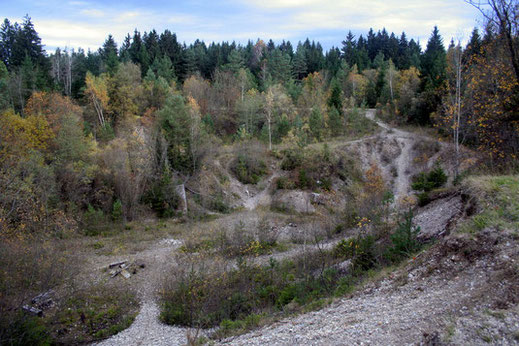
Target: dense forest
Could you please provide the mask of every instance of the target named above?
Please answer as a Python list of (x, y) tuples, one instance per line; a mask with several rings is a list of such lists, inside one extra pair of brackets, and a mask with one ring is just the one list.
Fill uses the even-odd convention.
[(325, 52), (320, 44), (308, 39), (293, 46), (291, 42), (250, 41), (245, 45), (227, 42), (207, 44), (198, 40), (189, 45), (180, 43), (176, 35), (168, 30), (160, 34), (154, 30), (141, 34), (137, 29), (118, 46), (110, 34), (97, 52), (59, 48), (48, 54), (29, 16), (21, 23), (12, 23), (5, 18), (0, 30), (0, 185), (3, 192), (0, 198), (0, 227), (4, 230), (59, 230), (76, 224), (83, 212), (95, 215), (99, 213), (129, 220), (136, 217), (140, 207), (149, 206), (160, 215), (169, 215), (179, 202), (170, 191), (177, 182), (187, 182), (197, 171), (211, 148), (220, 144), (255, 139), (269, 144), (286, 143), (303, 147), (308, 144), (344, 134), (351, 125), (346, 110), (357, 107), (379, 108), (385, 120), (398, 124), (409, 123), (437, 127), (443, 136), (474, 147), (487, 154), (491, 164), (503, 164), (515, 159), (519, 148), (518, 81), (516, 27), (489, 22), (482, 34), (475, 28), (465, 48), (452, 40), (446, 49), (438, 27), (434, 27), (423, 52), (420, 43), (402, 34), (398, 36), (383, 29), (356, 37), (350, 31), (339, 47)]

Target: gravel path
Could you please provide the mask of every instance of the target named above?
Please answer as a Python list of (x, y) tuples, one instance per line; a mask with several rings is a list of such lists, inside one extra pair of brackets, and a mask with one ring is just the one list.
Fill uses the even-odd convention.
[(152, 300), (143, 302), (139, 313), (131, 327), (116, 335), (98, 344), (100, 346), (147, 345), (181, 345), (186, 343), (186, 335), (187, 329), (162, 324), (158, 319), (159, 313), (159, 309), (156, 303)]
[(146, 268), (137, 275), (133, 276), (128, 280), (134, 280), (136, 286), (141, 300), (141, 307), (139, 313), (131, 326), (127, 329), (106, 340), (96, 344), (100, 346), (152, 345), (180, 345), (186, 343), (186, 337), (187, 329), (162, 324), (159, 320), (159, 308), (156, 302), (156, 294), (161, 281), (161, 277), (166, 271), (168, 266), (173, 257), (171, 254), (183, 243), (175, 239), (164, 239), (159, 241), (149, 249), (131, 256), (126, 256), (130, 261), (137, 260), (146, 264)]

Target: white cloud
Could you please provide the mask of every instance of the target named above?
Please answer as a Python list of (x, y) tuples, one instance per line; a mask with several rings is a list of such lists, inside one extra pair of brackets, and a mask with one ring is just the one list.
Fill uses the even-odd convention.
[[(107, 4), (94, 6), (89, 0), (71, 0), (67, 2), (70, 11), (63, 10), (67, 17), (51, 16), (56, 19), (34, 20), (44, 44), (51, 49), (57, 46), (69, 46), (96, 49), (103, 43), (108, 34), (112, 34), (117, 42), (121, 44), (125, 36), (136, 28), (142, 32), (156, 29), (159, 33), (166, 29), (176, 32), (179, 40), (189, 43), (198, 38), (207, 42), (216, 41), (236, 41), (244, 43), (249, 39), (254, 40), (258, 38), (275, 40), (288, 39), (294, 43), (307, 37), (312, 40), (326, 42), (325, 48), (339, 44), (349, 30), (366, 34), (370, 27), (378, 30), (384, 28), (397, 34), (405, 31), (409, 38), (420, 39), (422, 46), (426, 43), (433, 26), (438, 25), (446, 44), (450, 39), (461, 35), (466, 42), (475, 23), (473, 18), (477, 17), (474, 9), (461, 1), (443, 0), (371, 0), (362, 2), (353, 0), (227, 0), (213, 14), (208, 4), (197, 3), (197, 7), (183, 8), (181, 13), (175, 9), (166, 8), (155, 10), (153, 6), (143, 8), (126, 6), (121, 8)], [(203, 6), (208, 8), (198, 11), (194, 9)]]
[(68, 4), (72, 6), (87, 6), (88, 4), (87, 2), (83, 1), (69, 1)]
[(100, 18), (105, 16), (105, 12), (97, 9), (84, 9), (79, 12), (82, 14), (89, 17)]
[[(404, 31), (411, 37), (420, 38), (422, 42), (428, 38), (434, 25), (438, 25), (446, 41), (460, 32), (468, 33), (475, 24), (476, 10), (461, 1), (441, 0), (418, 1), (414, 0), (373, 0), (361, 2), (356, 0), (248, 0), (245, 2), (259, 11), (271, 12), (278, 16), (284, 17), (284, 21), (278, 22), (278, 28), (289, 35), (298, 35), (323, 30), (353, 30), (366, 32), (371, 27), (377, 30), (384, 27), (389, 31), (397, 33)], [(241, 3), (245, 5), (244, 0), (235, 0)]]

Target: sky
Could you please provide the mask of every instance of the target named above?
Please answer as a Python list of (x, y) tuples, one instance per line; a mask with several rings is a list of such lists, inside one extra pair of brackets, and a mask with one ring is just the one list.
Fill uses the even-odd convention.
[(52, 51), (57, 47), (96, 49), (102, 45), (108, 34), (112, 34), (119, 45), (128, 33), (133, 33), (135, 28), (142, 32), (156, 29), (159, 34), (166, 29), (176, 33), (179, 40), (188, 44), (199, 38), (207, 43), (224, 41), (246, 43), (250, 39), (255, 42), (258, 38), (265, 40), (272, 39), (277, 43), (284, 39), (291, 41), (294, 46), (307, 38), (320, 42), (326, 51), (333, 46), (339, 47), (350, 29), (357, 36), (366, 35), (371, 27), (376, 31), (383, 28), (398, 35), (404, 30), (409, 38), (419, 39), (424, 48), (434, 26), (438, 25), (446, 46), (452, 38), (466, 42), (473, 28), (479, 24), (477, 11), (462, 0), (275, 0), (181, 0), (153, 0), (147, 1), (127, 0), (119, 1), (103, 0), (0, 0), (0, 17), (19, 22), (27, 14), (31, 17), (47, 51)]

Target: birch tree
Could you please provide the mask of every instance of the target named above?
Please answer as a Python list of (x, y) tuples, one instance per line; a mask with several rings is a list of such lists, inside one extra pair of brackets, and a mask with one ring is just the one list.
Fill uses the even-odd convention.
[(107, 83), (107, 79), (106, 75), (102, 75), (98, 77), (94, 76), (89, 72), (87, 72), (85, 81), (86, 85), (85, 94), (93, 106), (96, 112), (99, 122), (100, 126), (104, 127), (106, 122), (104, 111), (108, 104), (109, 100)]

